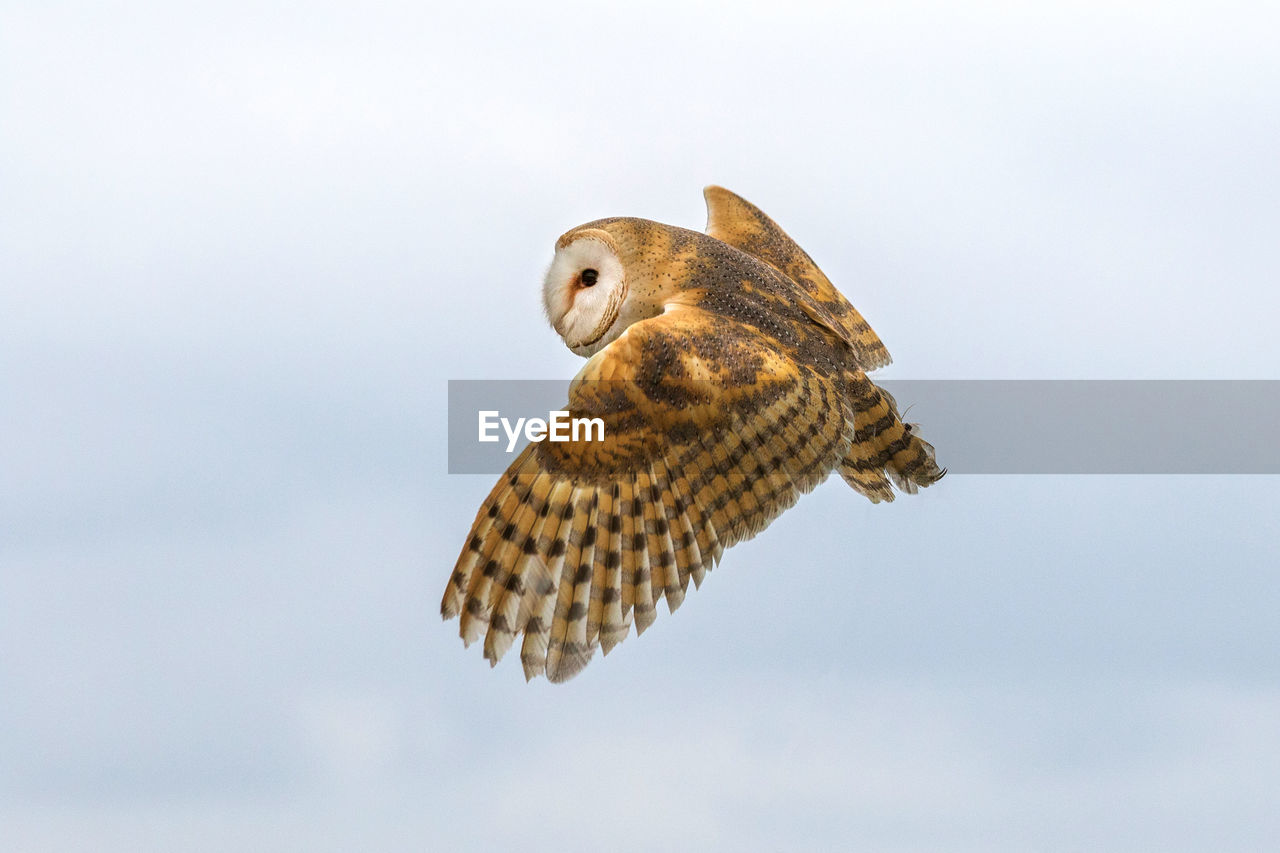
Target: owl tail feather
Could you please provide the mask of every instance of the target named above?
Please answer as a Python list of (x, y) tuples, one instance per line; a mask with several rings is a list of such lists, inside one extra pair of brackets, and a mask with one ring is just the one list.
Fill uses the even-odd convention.
[(917, 425), (903, 422), (895, 400), (888, 392), (872, 383), (863, 373), (857, 373), (849, 378), (848, 410), (853, 427), (852, 442), (839, 467), (840, 474), (849, 485), (875, 503), (894, 500), (893, 486), (904, 493), (911, 494), (938, 481), (947, 471), (937, 465), (934, 448), (916, 433)]

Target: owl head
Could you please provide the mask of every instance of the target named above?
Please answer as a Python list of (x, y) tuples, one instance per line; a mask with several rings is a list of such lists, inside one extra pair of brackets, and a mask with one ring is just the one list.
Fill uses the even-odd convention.
[(680, 290), (686, 277), (678, 273), (683, 265), (682, 251), (672, 251), (674, 233), (683, 230), (642, 219), (619, 218), (595, 221), (568, 231), (557, 240), (555, 254), (544, 281), (543, 298), (547, 319), (571, 351), (583, 356), (591, 356), (615, 340), (633, 323), (661, 314), (667, 302)]

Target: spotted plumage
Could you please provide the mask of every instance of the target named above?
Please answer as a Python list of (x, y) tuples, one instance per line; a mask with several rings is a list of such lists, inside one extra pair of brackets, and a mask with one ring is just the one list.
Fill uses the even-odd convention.
[(590, 358), (570, 386), (568, 410), (573, 417), (601, 418), (605, 439), (529, 444), (483, 502), (444, 594), (442, 614), (460, 617), (460, 634), (467, 644), (484, 637), (484, 656), (495, 664), (521, 634), (524, 672), (562, 682), (583, 669), (599, 645), (606, 654), (628, 634), (633, 621), (639, 635), (655, 621), (660, 600), (673, 612), (719, 560), (724, 549), (755, 535), (833, 471), (874, 502), (893, 500), (893, 487), (910, 494), (942, 477), (931, 446), (902, 421), (893, 399), (865, 373), (889, 362), (888, 352), (871, 328), (796, 243), (757, 208), (721, 187), (705, 190), (709, 214), (706, 234), (639, 219), (614, 217), (585, 224), (562, 235), (543, 291), (548, 317), (569, 348)]

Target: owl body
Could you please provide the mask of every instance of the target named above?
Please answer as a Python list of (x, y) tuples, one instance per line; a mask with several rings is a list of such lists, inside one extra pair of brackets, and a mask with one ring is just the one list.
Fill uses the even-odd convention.
[(601, 418), (605, 424), (605, 440), (529, 444), (485, 499), (446, 590), (441, 613), (461, 616), (460, 632), (467, 643), (485, 636), (485, 656), (495, 664), (520, 634), (525, 674), (562, 681), (582, 670), (599, 645), (606, 653), (635, 626), (639, 634), (653, 623), (660, 598), (674, 612), (692, 580), (697, 587), (727, 547), (754, 535), (834, 470), (871, 501), (893, 500), (892, 484), (909, 493), (942, 477), (931, 447), (901, 421), (894, 400), (865, 374), (890, 360), (876, 334), (797, 245), (758, 209), (723, 188), (706, 190), (709, 214), (706, 234), (635, 218), (601, 219), (562, 234), (542, 291), (548, 319), (570, 349), (589, 358), (569, 388), (571, 416)]

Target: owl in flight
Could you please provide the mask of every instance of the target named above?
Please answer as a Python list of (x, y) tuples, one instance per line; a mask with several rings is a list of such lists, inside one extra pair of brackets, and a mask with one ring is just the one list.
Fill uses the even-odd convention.
[(639, 635), (654, 622), (661, 597), (672, 613), (729, 547), (758, 533), (835, 470), (871, 502), (893, 500), (892, 485), (909, 494), (942, 478), (932, 447), (901, 421), (895, 401), (865, 375), (891, 361), (879, 337), (797, 244), (759, 209), (733, 193), (714, 185), (704, 191), (709, 215), (705, 234), (637, 218), (603, 218), (561, 235), (542, 290), (549, 322), (573, 352), (590, 358), (569, 387), (569, 416), (601, 419), (605, 425), (603, 440), (591, 432), (577, 441), (534, 441), (518, 456), (481, 505), (442, 599), (443, 617), (460, 616), (460, 634), (466, 645), (484, 636), (484, 656), (495, 665), (519, 635), (525, 678), (543, 674), (556, 683), (578, 674), (600, 646), (605, 654), (626, 637), (633, 619)]

